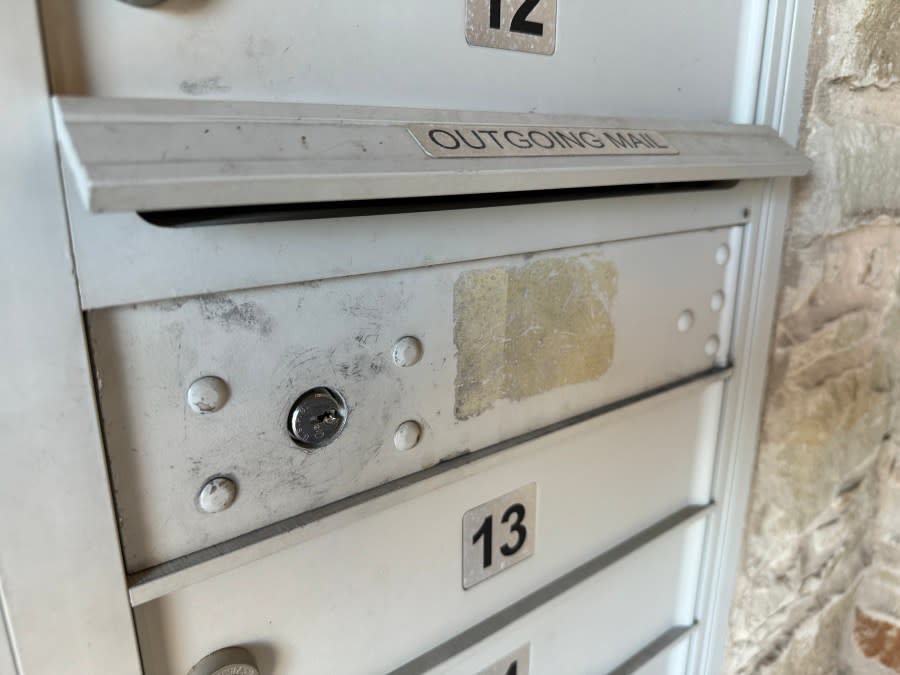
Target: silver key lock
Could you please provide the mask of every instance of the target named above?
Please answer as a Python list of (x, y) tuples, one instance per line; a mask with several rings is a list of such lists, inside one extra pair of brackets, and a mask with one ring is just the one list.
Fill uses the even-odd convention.
[(318, 387), (305, 392), (294, 404), (288, 417), (288, 430), (293, 440), (303, 448), (312, 449), (320, 448), (332, 442), (342, 431), (348, 418), (348, 408), (342, 396), (333, 390), (323, 387)]
[(254, 658), (246, 649), (235, 647), (228, 647), (209, 654), (199, 662), (189, 671), (188, 675), (260, 675)]

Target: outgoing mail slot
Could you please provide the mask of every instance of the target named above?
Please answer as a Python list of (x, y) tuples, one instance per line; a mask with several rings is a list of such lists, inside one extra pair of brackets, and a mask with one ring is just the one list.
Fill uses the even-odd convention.
[[(745, 223), (760, 198), (763, 179), (804, 173), (808, 162), (765, 127), (552, 115), (486, 113), (270, 103), (60, 98), (55, 101), (83, 307), (92, 308), (436, 264)], [(428, 134), (437, 128), (454, 136), (461, 148), (440, 151)], [(523, 133), (532, 147), (518, 150), (507, 143)], [(497, 204), (510, 208), (504, 218), (490, 216)], [(501, 140), (497, 148), (488, 131)]]
[[(413, 497), (369, 515), (348, 518), (346, 524), (274, 553), (264, 541), (255, 548), (269, 555), (138, 605), (136, 618), (148, 675), (186, 672), (203, 655), (230, 644), (256, 645), (259, 659), (274, 659), (280, 672), (384, 673), (397, 668), (587, 563), (617, 571), (599, 592), (621, 598), (597, 617), (610, 622), (627, 609), (632, 587), (642, 600), (627, 610), (628, 638), (622, 632), (598, 665), (623, 660), (669, 628), (691, 620), (691, 604), (678, 604), (692, 595), (696, 555), (682, 567), (684, 526), (709, 503), (711, 467), (722, 384), (698, 382), (542, 437), (460, 469)], [(536, 488), (534, 524), (525, 535), (534, 537), (532, 555), (466, 591), (463, 586), (463, 564), (460, 537), (464, 514), (481, 504), (532, 483)], [(597, 606), (586, 599), (579, 614)], [(625, 587), (614, 579), (629, 578)]]

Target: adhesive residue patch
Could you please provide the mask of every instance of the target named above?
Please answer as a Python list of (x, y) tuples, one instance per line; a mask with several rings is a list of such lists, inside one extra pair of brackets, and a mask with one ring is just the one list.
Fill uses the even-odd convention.
[(455, 414), (458, 419), (467, 419), (485, 412), (501, 399), (517, 401), (563, 386), (597, 379), (608, 370), (613, 361), (615, 329), (609, 313), (617, 291), (617, 269), (610, 262), (588, 255), (576, 257), (539, 259), (518, 267), (500, 267), (463, 272), (457, 279), (454, 289), (454, 339), (457, 350), (457, 372), (455, 384)]

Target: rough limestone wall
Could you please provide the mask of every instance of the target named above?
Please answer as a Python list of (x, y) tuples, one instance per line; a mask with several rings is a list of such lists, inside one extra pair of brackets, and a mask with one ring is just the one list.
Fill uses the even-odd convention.
[(813, 174), (795, 186), (794, 206), (786, 246), (779, 311), (759, 453), (731, 622), (725, 673), (781, 675), (900, 673), (900, 434), (900, 107), (900, 0), (818, 0), (801, 146), (814, 162)]

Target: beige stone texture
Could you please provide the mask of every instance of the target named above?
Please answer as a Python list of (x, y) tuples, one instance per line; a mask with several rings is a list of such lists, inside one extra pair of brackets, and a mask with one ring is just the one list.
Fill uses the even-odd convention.
[(896, 468), (900, 433), (900, 302), (900, 0), (821, 0), (817, 3), (801, 148), (815, 162), (811, 176), (797, 182), (787, 238), (776, 329), (759, 450), (730, 625), (730, 637), (724, 672), (731, 674), (799, 675), (900, 673), (900, 469)]

